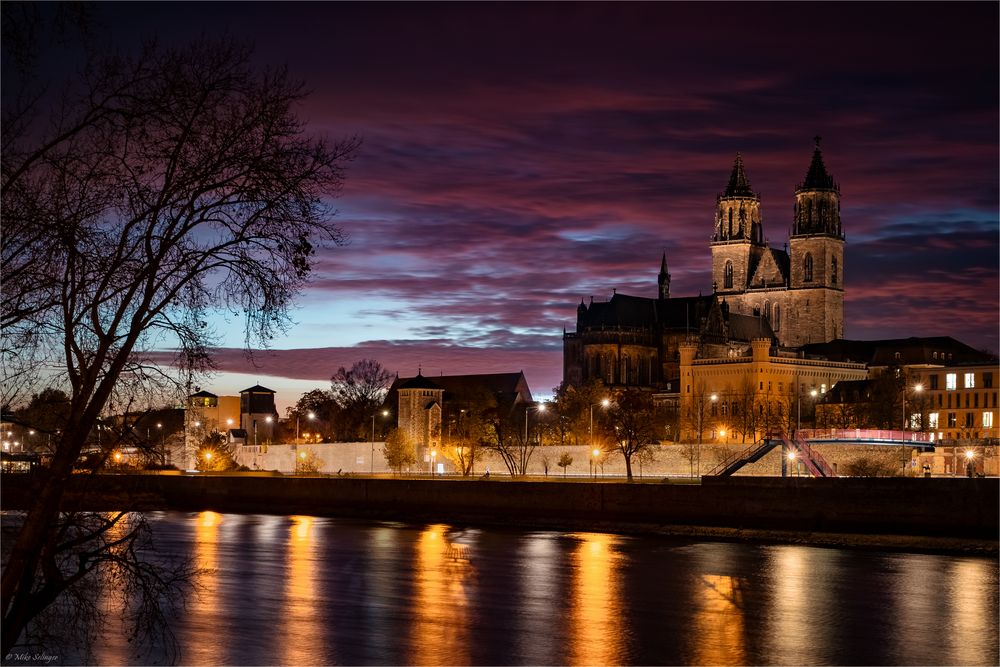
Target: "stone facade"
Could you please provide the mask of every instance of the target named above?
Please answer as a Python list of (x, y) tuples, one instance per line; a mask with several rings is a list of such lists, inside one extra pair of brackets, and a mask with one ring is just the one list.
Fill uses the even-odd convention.
[(779, 343), (786, 348), (824, 342), (844, 336), (844, 237), (840, 217), (840, 189), (827, 173), (818, 142), (806, 178), (796, 189), (792, 231), (786, 251), (770, 247), (763, 233), (760, 196), (751, 190), (742, 159), (738, 153), (727, 189), (717, 197), (715, 228), (711, 246), (713, 290), (735, 312), (767, 318)]
[(840, 218), (840, 190), (826, 171), (818, 140), (805, 178), (795, 191), (794, 213), (787, 250), (770, 247), (764, 232), (761, 196), (752, 190), (741, 155), (737, 155), (726, 189), (717, 196), (711, 244), (712, 293), (708, 296), (671, 298), (666, 254), (662, 257), (656, 299), (615, 294), (608, 302), (579, 303), (575, 332), (564, 332), (564, 382), (575, 386), (597, 378), (610, 387), (639, 387), (667, 393), (677, 392), (680, 375), (680, 346), (694, 339), (698, 342), (698, 358), (743, 358), (751, 355), (751, 340), (770, 338), (776, 347), (789, 349), (812, 343), (823, 343), (844, 336), (844, 238)]

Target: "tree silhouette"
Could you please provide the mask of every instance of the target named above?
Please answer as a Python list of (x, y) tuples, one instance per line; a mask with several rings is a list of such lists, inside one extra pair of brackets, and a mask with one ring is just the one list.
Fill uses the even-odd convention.
[(58, 100), (32, 94), (32, 85), (4, 100), (0, 162), (0, 207), (5, 229), (0, 241), (5, 287), (0, 296), (0, 325), (5, 331), (4, 366), (17, 373), (21, 358), (53, 365), (62, 372), (54, 381), (69, 394), (69, 410), (51, 462), (11, 549), (2, 577), (3, 655), (17, 643), (30, 620), (70, 586), (94, 573), (105, 561), (88, 551), (88, 540), (60, 541), (60, 498), (91, 429), (105, 410), (124, 415), (132, 403), (180, 380), (149, 362), (145, 353), (155, 347), (176, 347), (178, 367), (193, 374), (206, 368), (215, 334), (207, 323), (209, 310), (234, 313), (244, 321), (246, 346), (263, 345), (289, 323), (288, 308), (308, 277), (316, 243), (342, 244), (345, 240), (326, 201), (342, 187), (345, 164), (358, 147), (355, 139), (334, 143), (310, 137), (292, 109), (304, 98), (303, 88), (282, 71), (254, 72), (247, 47), (227, 42), (205, 42), (176, 50), (148, 46), (134, 59), (93, 52), (80, 75), (71, 80)]

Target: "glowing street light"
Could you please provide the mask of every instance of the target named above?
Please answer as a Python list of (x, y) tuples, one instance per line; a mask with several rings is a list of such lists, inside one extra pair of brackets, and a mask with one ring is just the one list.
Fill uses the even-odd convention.
[(431, 476), (434, 477), (435, 473), (436, 454), (437, 455), (436, 449), (432, 449), (431, 454)]
[(610, 405), (610, 399), (604, 397), (599, 403), (590, 405), (590, 429), (589, 433), (591, 446), (593, 446), (593, 408), (599, 405), (606, 410)]
[[(906, 417), (906, 388), (904, 384), (902, 395), (903, 428), (904, 432), (907, 428)], [(913, 393), (918, 394), (923, 390), (922, 384), (918, 383), (913, 386)]]
[[(375, 419), (377, 415), (373, 413), (372, 418), (372, 427), (370, 459), (370, 474), (374, 475), (374, 453), (375, 431)], [(387, 409), (381, 410), (381, 415), (383, 418), (388, 417), (390, 413)]]
[(591, 453), (592, 455), (591, 466), (592, 464), (592, 478), (596, 478), (597, 464), (597, 460), (600, 454), (600, 450), (598, 448), (594, 448)]

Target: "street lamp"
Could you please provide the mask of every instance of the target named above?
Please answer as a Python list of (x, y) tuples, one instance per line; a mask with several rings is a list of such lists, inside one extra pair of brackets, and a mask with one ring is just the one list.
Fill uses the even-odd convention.
[(546, 403), (542, 403), (534, 406), (525, 406), (525, 421), (524, 438), (525, 446), (529, 445), (528, 444), (528, 418), (530, 410), (534, 410), (540, 413), (544, 413), (546, 410)]
[[(810, 390), (810, 395), (813, 400), (813, 431), (815, 431), (817, 427), (816, 425), (817, 421), (816, 412), (816, 407), (815, 402), (818, 395), (818, 390), (814, 389)], [(816, 437), (814, 435), (810, 437)]]
[(432, 477), (435, 475), (436, 451), (436, 449), (432, 449), (431, 454), (431, 468), (430, 472)]
[[(902, 395), (902, 402), (903, 424), (903, 430), (905, 431), (907, 427), (906, 420), (906, 405), (905, 401), (906, 395), (906, 387), (904, 383)], [(913, 390), (915, 394), (919, 394), (922, 390), (922, 384), (914, 384)]]
[(965, 451), (967, 476), (970, 477), (974, 477), (974, 472), (975, 468), (974, 461), (975, 451), (970, 449)]
[[(700, 409), (698, 413), (699, 420), (698, 429), (698, 438), (696, 454), (697, 476), (701, 478), (700, 463), (700, 455), (702, 444), (703, 430), (703, 426), (702, 422), (703, 418), (703, 409)], [(709, 398), (713, 406), (713, 414), (715, 411), (715, 405), (718, 400), (718, 396), (716, 393), (712, 393)]]
[[(374, 453), (375, 431), (375, 422), (376, 414), (372, 414), (372, 432), (371, 441), (370, 464), (370, 472), (373, 476), (374, 472)], [(386, 410), (382, 410), (381, 414), (383, 418), (388, 417), (390, 411)]]
[(597, 460), (600, 454), (600, 449), (594, 448), (591, 453), (592, 453), (592, 479), (596, 478), (597, 464)]
[[(794, 463), (796, 459), (796, 454), (794, 451), (790, 451), (787, 453), (787, 457), (788, 461)], [(797, 467), (796, 465), (795, 471), (797, 477)]]
[(160, 454), (161, 462), (160, 460), (161, 465), (165, 465), (165, 443), (163, 435), (162, 427), (162, 423), (157, 423), (156, 426), (158, 430), (161, 440)]
[(593, 408), (599, 405), (606, 409), (610, 406), (610, 399), (604, 397), (599, 403), (590, 405), (590, 429), (589, 433), (590, 437), (590, 443), (593, 447)]
[[(299, 422), (300, 416), (297, 411), (296, 416), (296, 443), (298, 443), (299, 437)], [(307, 415), (307, 419), (311, 420), (315, 419), (315, 415), (311, 410)]]

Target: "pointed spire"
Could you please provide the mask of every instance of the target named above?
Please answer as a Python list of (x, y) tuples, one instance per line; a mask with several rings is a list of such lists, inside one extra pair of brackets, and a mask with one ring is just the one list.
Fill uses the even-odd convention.
[(835, 185), (833, 179), (828, 173), (824, 164), (820, 147), (821, 136), (814, 137), (815, 147), (810, 166), (804, 181), (799, 187), (800, 190), (831, 189), (835, 189)]
[(664, 251), (661, 262), (661, 267), (658, 278), (659, 296), (660, 299), (669, 299), (670, 283), (670, 275), (667, 266), (666, 255)]
[(745, 196), (754, 196), (748, 179), (746, 175), (741, 154), (737, 153), (732, 172), (726, 189), (724, 193), (724, 197)]

